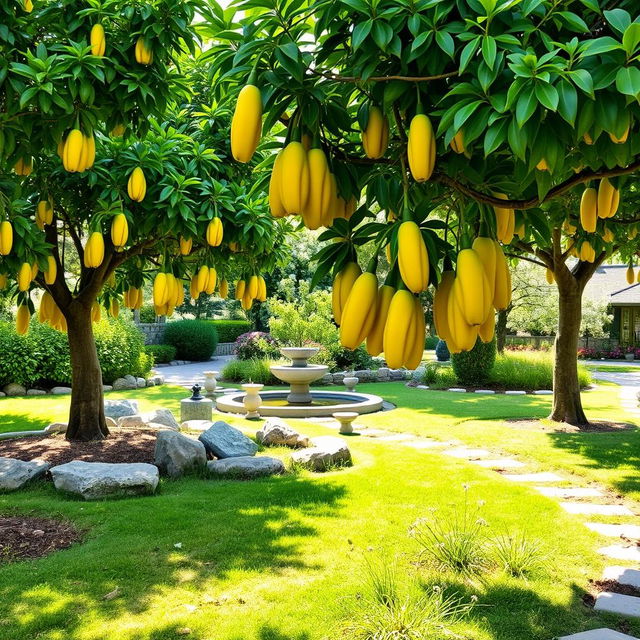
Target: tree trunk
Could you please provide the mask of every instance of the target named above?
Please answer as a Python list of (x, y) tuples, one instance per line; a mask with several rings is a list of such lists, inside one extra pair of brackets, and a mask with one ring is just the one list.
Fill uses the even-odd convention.
[(578, 426), (587, 426), (588, 421), (582, 407), (577, 369), (577, 352), (581, 318), (582, 288), (568, 271), (565, 278), (556, 278), (559, 292), (559, 319), (558, 330), (555, 341), (555, 357), (553, 387), (554, 386), (553, 407), (550, 419), (555, 421), (564, 422)]
[(70, 412), (66, 438), (70, 440), (82, 441), (101, 440), (106, 438), (109, 432), (105, 422), (102, 376), (92, 326), (90, 304), (83, 304), (75, 299), (64, 312), (67, 320), (72, 373), (72, 391)]
[(498, 311), (495, 330), (496, 336), (496, 344), (498, 353), (502, 354), (504, 351), (506, 340), (507, 323), (509, 312), (512, 308), (511, 305), (506, 309)]

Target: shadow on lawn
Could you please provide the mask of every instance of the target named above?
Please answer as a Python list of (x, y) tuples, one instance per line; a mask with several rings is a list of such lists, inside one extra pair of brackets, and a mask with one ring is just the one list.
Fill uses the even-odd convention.
[[(162, 483), (162, 494), (155, 497), (92, 503), (61, 501), (51, 486), (39, 486), (22, 493), (21, 510), (37, 507), (38, 511), (55, 511), (88, 528), (86, 543), (30, 563), (17, 563), (0, 568), (0, 638), (4, 624), (15, 632), (15, 638), (61, 635), (70, 640), (86, 637), (85, 622), (89, 620), (100, 628), (108, 628), (109, 621), (143, 616), (150, 607), (167, 606), (166, 615), (175, 620), (174, 613), (182, 618), (184, 602), (210, 608), (213, 617), (218, 606), (232, 606), (243, 595), (232, 586), (233, 597), (230, 601), (221, 582), (231, 574), (243, 571), (271, 579), (290, 569), (317, 570), (323, 568), (308, 554), (306, 541), (319, 533), (305, 518), (334, 518), (339, 516), (347, 490), (337, 483), (321, 483), (293, 475), (263, 481), (237, 482), (190, 479)], [(258, 640), (306, 640), (305, 635), (289, 636), (264, 626)], [(167, 633), (150, 629), (138, 638), (176, 638), (167, 626)], [(170, 590), (182, 588), (185, 592), (174, 601)]]

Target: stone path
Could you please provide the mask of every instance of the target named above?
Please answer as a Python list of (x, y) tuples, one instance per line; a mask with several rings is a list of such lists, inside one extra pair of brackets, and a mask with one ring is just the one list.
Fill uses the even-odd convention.
[[(618, 503), (605, 490), (591, 486), (576, 486), (577, 479), (547, 471), (535, 471), (535, 463), (524, 462), (513, 457), (502, 456), (499, 452), (465, 446), (462, 442), (455, 440), (445, 442), (408, 433), (400, 433), (362, 427), (354, 424), (355, 430), (363, 436), (379, 442), (395, 442), (399, 445), (430, 453), (449, 456), (462, 462), (466, 462), (499, 472), (510, 469), (532, 467), (524, 473), (500, 473), (506, 480), (527, 485), (544, 496), (559, 501), (560, 506), (569, 513), (579, 516), (596, 515), (603, 518), (638, 518), (636, 514), (626, 506)], [(598, 552), (607, 558), (640, 564), (640, 529), (639, 524), (584, 522), (585, 527), (603, 536), (619, 539), (619, 543), (599, 548)], [(596, 597), (594, 610), (628, 617), (640, 617), (640, 597), (604, 591)], [(621, 585), (640, 588), (640, 571), (632, 567), (614, 565), (606, 568), (602, 580), (616, 581)], [(596, 629), (562, 637), (558, 640), (639, 640), (630, 636), (611, 629)], [(322, 420), (323, 425), (338, 428), (338, 421)], [(638, 387), (626, 386), (634, 389), (633, 398), (640, 387), (640, 375), (637, 380)]]
[(164, 376), (165, 384), (177, 385), (189, 388), (196, 383), (202, 385), (205, 378), (204, 371), (212, 370), (221, 372), (225, 365), (236, 357), (232, 355), (227, 356), (216, 356), (213, 360), (202, 362), (196, 362), (184, 365), (155, 367)]
[(638, 399), (637, 395), (640, 390), (640, 366), (637, 372), (612, 372), (596, 371), (592, 372), (593, 378), (597, 380), (601, 380), (617, 384), (620, 388), (619, 390), (620, 402), (623, 409), (634, 415), (640, 415), (640, 408), (638, 405)]

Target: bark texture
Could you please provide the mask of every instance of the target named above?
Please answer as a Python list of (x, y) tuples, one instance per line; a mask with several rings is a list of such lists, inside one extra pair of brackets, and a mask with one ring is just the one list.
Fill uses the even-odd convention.
[(503, 354), (506, 342), (507, 325), (509, 313), (512, 308), (512, 304), (506, 309), (498, 311), (497, 316), (495, 332), (496, 334), (496, 341), (497, 353)]

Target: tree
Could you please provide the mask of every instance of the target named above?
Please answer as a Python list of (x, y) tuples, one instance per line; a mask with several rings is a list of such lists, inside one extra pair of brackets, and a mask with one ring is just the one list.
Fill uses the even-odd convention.
[[(242, 14), (218, 10), (206, 33), (221, 42), (207, 51), (214, 63), (220, 96), (246, 83), (249, 72), (255, 68), (266, 112), (264, 131), (282, 135), (286, 144), (305, 139), (325, 151), (341, 199), (362, 198), (360, 207), (349, 220), (337, 219), (318, 239), (329, 242), (318, 254), (317, 280), (353, 261), (358, 248), (371, 243), (379, 249), (390, 242), (393, 262), (398, 254), (398, 229), (406, 222), (418, 223), (428, 255), (430, 284), (438, 284), (447, 259), (454, 263), (478, 233), (499, 237), (506, 252), (531, 259), (554, 271), (561, 302), (556, 349), (553, 419), (585, 425), (577, 380), (576, 355), (582, 289), (599, 264), (612, 252), (628, 242), (621, 216), (578, 230), (577, 245), (586, 249), (571, 270), (565, 263), (572, 248), (562, 244), (562, 226), (568, 214), (576, 221), (579, 195), (587, 184), (608, 191), (608, 206), (601, 206), (602, 217), (614, 211), (611, 194), (640, 168), (640, 138), (633, 134), (640, 94), (640, 28), (635, 1), (623, 0), (612, 10), (602, 10), (598, 0), (582, 0), (570, 7), (552, 0), (481, 0), (407, 3), (401, 0), (321, 0), (310, 5), (279, 0), (256, 3), (249, 0), (235, 5)], [(468, 314), (474, 295), (455, 294), (471, 335), (478, 320)], [(372, 220), (379, 208), (391, 213), (388, 225)], [(463, 279), (458, 261), (456, 280)]]
[[(276, 264), (284, 225), (269, 218), (261, 193), (249, 198), (242, 186), (230, 182), (235, 170), (226, 153), (228, 118), (212, 121), (212, 107), (205, 112), (196, 100), (191, 104), (188, 80), (175, 62), (196, 54), (196, 36), (192, 23), (196, 13), (207, 9), (197, 2), (186, 0), (156, 0), (138, 5), (117, 1), (86, 4), (66, 0), (62, 3), (39, 1), (31, 14), (14, 2), (0, 1), (0, 39), (3, 49), (0, 70), (0, 220), (4, 221), (0, 272), (20, 281), (10, 287), (18, 302), (18, 326), (26, 331), (24, 320), (33, 310), (32, 293), (41, 288), (48, 306), (40, 315), (68, 334), (72, 366), (72, 393), (67, 438), (81, 440), (106, 438), (101, 375), (91, 325), (103, 306), (116, 315), (120, 300), (139, 307), (144, 281), (154, 280), (154, 301), (158, 315), (169, 315), (180, 298), (183, 278), (192, 278), (206, 266), (206, 287), (212, 291), (217, 269), (220, 275), (257, 273)], [(224, 234), (221, 242), (204, 241), (210, 225), (218, 217)], [(75, 260), (79, 270), (75, 275), (68, 270)], [(8, 228), (13, 230), (13, 243), (9, 243)], [(90, 160), (95, 144), (95, 164)]]

